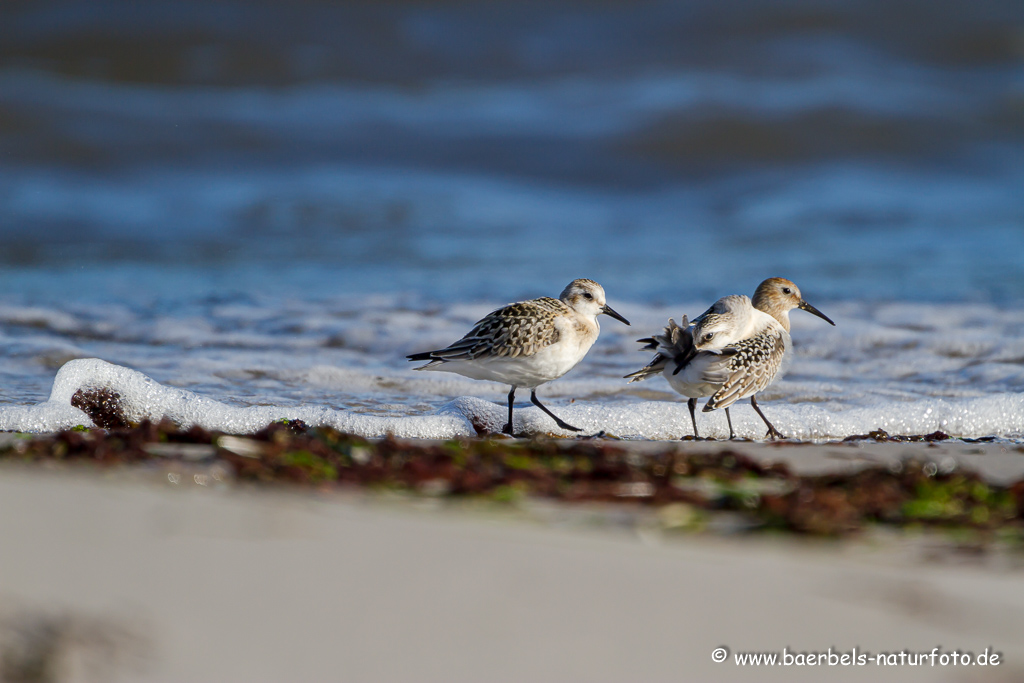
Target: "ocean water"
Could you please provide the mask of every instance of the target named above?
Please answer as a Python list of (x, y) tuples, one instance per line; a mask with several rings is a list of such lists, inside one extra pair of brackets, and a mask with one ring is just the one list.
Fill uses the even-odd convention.
[[(776, 427), (797, 438), (832, 439), (874, 430), (1024, 440), (1024, 6), (1018, 3), (746, 2), (365, 3), (42, 1), (0, 7), (0, 429), (47, 431), (89, 421), (68, 403), (77, 387), (109, 386), (121, 393), (131, 414), (244, 432), (286, 416), (372, 435), (443, 437), (475, 433), (471, 422), (501, 427), (507, 387), (445, 373), (415, 373), (404, 355), (447, 345), (499, 304), (558, 292), (576, 276), (597, 279), (631, 327), (603, 318), (601, 338), (580, 366), (538, 393), (564, 419), (587, 429), (633, 438), (670, 439), (690, 433), (685, 403), (659, 378), (628, 386), (622, 377), (650, 360), (634, 341), (728, 293), (750, 293), (765, 276), (788, 276), (837, 326), (794, 311), (795, 358), (788, 375), (759, 398)], [(732, 410), (739, 435), (760, 438), (764, 428), (748, 405)], [(526, 431), (551, 432), (555, 425), (525, 401), (517, 412)], [(726, 434), (724, 414), (698, 416), (709, 435)]]

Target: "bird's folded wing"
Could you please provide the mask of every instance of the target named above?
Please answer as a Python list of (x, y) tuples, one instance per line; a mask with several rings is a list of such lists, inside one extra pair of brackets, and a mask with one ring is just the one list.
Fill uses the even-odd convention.
[(722, 361), (711, 365), (706, 376), (709, 383), (722, 383), (723, 385), (709, 400), (705, 406), (705, 411), (728, 407), (738, 400), (754, 394), (768, 386), (774, 378), (780, 368), (785, 351), (784, 340), (780, 334), (768, 332), (740, 341), (722, 350)]
[(433, 358), (447, 361), (529, 356), (558, 341), (559, 333), (554, 321), (560, 313), (559, 306), (564, 308), (564, 304), (554, 299), (544, 298), (511, 304), (493, 312), (478, 322), (463, 338), (446, 348), (432, 353)]

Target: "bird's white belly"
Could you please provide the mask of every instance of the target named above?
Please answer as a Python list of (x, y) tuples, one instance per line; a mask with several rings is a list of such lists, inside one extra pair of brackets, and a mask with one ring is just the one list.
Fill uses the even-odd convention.
[(470, 361), (450, 361), (428, 369), (453, 372), (475, 379), (488, 380), (531, 389), (560, 377), (577, 365), (589, 349), (591, 345), (581, 348), (577, 343), (569, 344), (563, 341), (544, 348), (531, 356), (507, 357), (495, 357)]
[(689, 398), (699, 398), (713, 395), (723, 385), (714, 383), (708, 383), (702, 378), (709, 365), (720, 358), (716, 356), (710, 356), (702, 355), (695, 358), (677, 374), (673, 374), (676, 365), (670, 361), (662, 373), (672, 388), (678, 393)]

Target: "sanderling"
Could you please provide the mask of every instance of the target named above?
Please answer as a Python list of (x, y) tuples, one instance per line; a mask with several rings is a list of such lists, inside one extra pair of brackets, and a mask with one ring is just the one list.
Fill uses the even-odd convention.
[(556, 416), (537, 399), (536, 387), (561, 377), (580, 362), (597, 339), (600, 330), (597, 315), (606, 314), (628, 325), (628, 321), (606, 304), (605, 292), (599, 284), (590, 279), (576, 279), (565, 288), (558, 299), (546, 297), (510, 304), (493, 312), (475, 324), (473, 329), (460, 340), (444, 349), (406, 356), (411, 361), (431, 361), (416, 369), (454, 372), (471, 378), (495, 381), (511, 385), (508, 397), (508, 421), (502, 432), (512, 435), (514, 395), (518, 387), (531, 389), (531, 402), (555, 420), (562, 429), (578, 432), (582, 430), (568, 424)]
[[(695, 418), (695, 409), (698, 398), (711, 395), (704, 412), (724, 406), (731, 439), (735, 437), (728, 407), (738, 399), (750, 396), (753, 407), (769, 427), (768, 436), (781, 436), (761, 412), (754, 395), (783, 375), (791, 355), (786, 353), (791, 345), (789, 311), (796, 307), (805, 310), (834, 325), (833, 321), (804, 300), (795, 284), (785, 278), (769, 278), (761, 283), (756, 290), (751, 309), (766, 316), (748, 315), (749, 321), (761, 320), (762, 333), (743, 332), (737, 327), (727, 328), (725, 336), (720, 331), (707, 340), (695, 339), (695, 328), (711, 314), (722, 315), (728, 313), (737, 321), (744, 317), (743, 304), (726, 297), (690, 324), (684, 316), (682, 327), (671, 319), (662, 334), (639, 340), (647, 345), (643, 349), (657, 351), (653, 360), (642, 369), (627, 376), (631, 382), (643, 380), (656, 374), (663, 374), (677, 392), (689, 398), (687, 402), (695, 438), (699, 435)], [(778, 363), (774, 361), (774, 350), (768, 353), (766, 344), (774, 343), (774, 332), (755, 344), (753, 338), (771, 329), (764, 318), (774, 321), (781, 330)], [(744, 347), (733, 344), (742, 340)]]

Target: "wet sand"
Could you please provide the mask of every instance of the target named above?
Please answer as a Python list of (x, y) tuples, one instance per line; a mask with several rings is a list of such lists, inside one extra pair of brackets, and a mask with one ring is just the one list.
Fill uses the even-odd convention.
[[(108, 659), (86, 634), (107, 632), (102, 651), (116, 653), (102, 681), (531, 681), (822, 680), (1018, 680), (1024, 673), (1024, 561), (1014, 549), (957, 552), (941, 536), (882, 531), (840, 541), (765, 534), (671, 533), (651, 522), (653, 513), (631, 508), (534, 502), (511, 508), (374, 494), (338, 494), (282, 487), (200, 486), (185, 478), (172, 485), (161, 468), (115, 468), (101, 472), (6, 464), (0, 470), (0, 607), (10, 641), (11, 625), (43, 619), (71, 625), (56, 651), (72, 662), (66, 680), (89, 680), (89, 662)], [(796, 470), (823, 472), (907, 456), (962, 459), (995, 480), (1020, 479), (1024, 455), (1002, 444), (872, 444), (781, 447), (761, 444), (729, 444), (756, 458), (785, 459)], [(720, 645), (734, 652), (767, 650), (869, 652), (994, 649), (1003, 655), (1001, 667), (746, 667), (712, 662), (711, 651)], [(637, 451), (665, 444), (631, 444)]]

